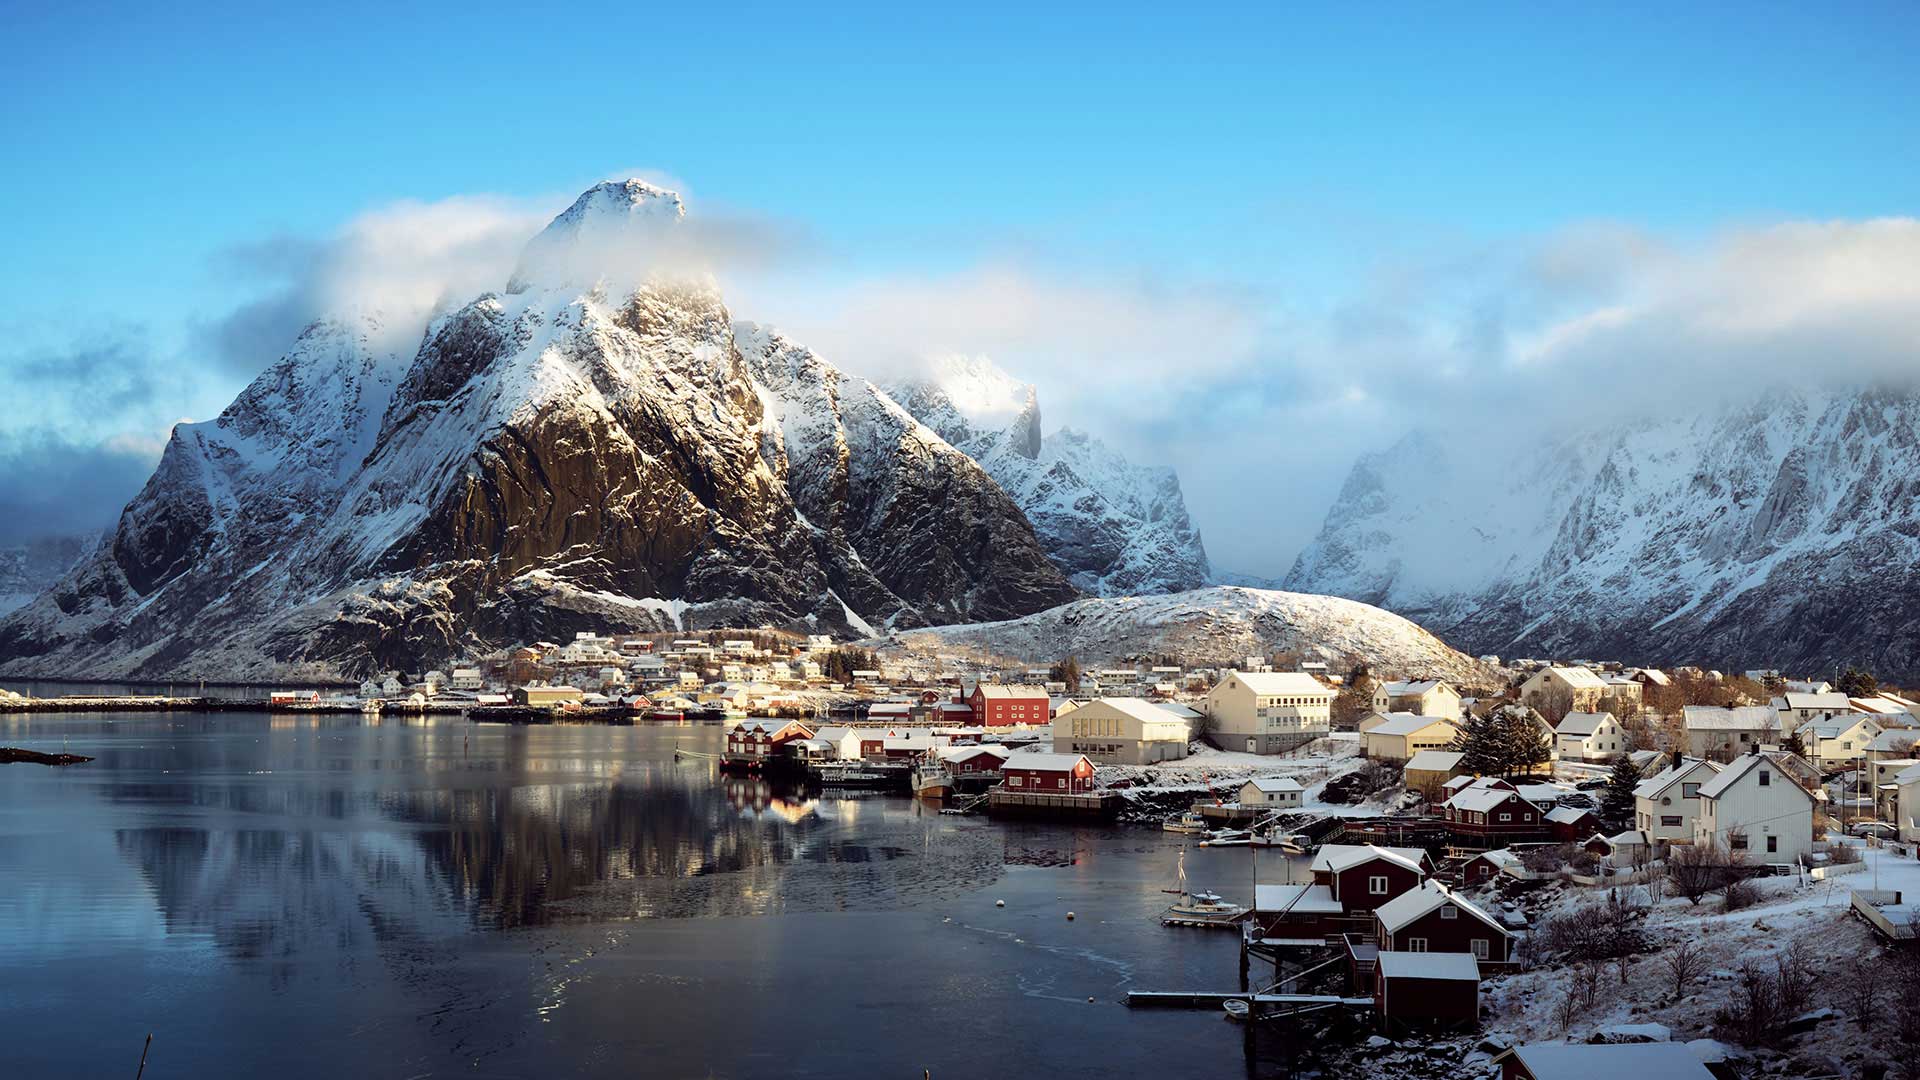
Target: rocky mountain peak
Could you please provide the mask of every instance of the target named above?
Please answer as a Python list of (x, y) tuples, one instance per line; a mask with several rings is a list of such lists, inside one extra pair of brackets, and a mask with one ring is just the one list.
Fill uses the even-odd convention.
[(584, 192), (529, 242), (507, 287), (512, 294), (534, 287), (587, 287), (606, 277), (644, 278), (656, 266), (667, 231), (685, 220), (686, 210), (681, 195), (636, 178), (600, 183)]

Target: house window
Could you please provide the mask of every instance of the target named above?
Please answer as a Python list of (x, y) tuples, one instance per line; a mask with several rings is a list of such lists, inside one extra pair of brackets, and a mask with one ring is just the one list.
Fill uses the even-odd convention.
[(1428, 946), (1427, 939), (1422, 937), (1408, 938), (1406, 951), (1418, 953), (1423, 953), (1428, 951)]
[(1057, 788), (1064, 788), (1067, 786), (1067, 782), (1065, 778), (1061, 778), (1057, 780)]
[(1503, 812), (1499, 814), (1499, 821), (1503, 822), (1507, 822), (1511, 820), (1511, 813), (1507, 812)]
[(1765, 770), (1761, 770), (1758, 775), (1758, 780), (1759, 786), (1770, 786), (1770, 773)]
[(1778, 837), (1770, 835), (1766, 837), (1766, 851), (1770, 853), (1777, 853), (1778, 849)]
[(1388, 891), (1388, 878), (1383, 875), (1369, 877), (1369, 895), (1386, 895)]
[(1490, 943), (1488, 939), (1476, 938), (1471, 941), (1471, 950), (1476, 959), (1485, 960), (1490, 957)]
[(1661, 820), (1661, 826), (1670, 828), (1675, 827), (1679, 827), (1682, 823), (1682, 817), (1678, 815), (1662, 815)]
[(1744, 834), (1736, 833), (1729, 836), (1729, 845), (1732, 850), (1746, 850), (1748, 846), (1747, 838)]
[(1458, 909), (1450, 905), (1445, 905), (1440, 910), (1440, 917), (1444, 920), (1450, 920), (1457, 919), (1458, 913)]
[(1697, 783), (1683, 783), (1683, 798), (1693, 799), (1697, 797), (1700, 785)]
[(1013, 786), (1021, 786), (1023, 781), (1022, 775), (1013, 775), (1009, 777), (1009, 783)]

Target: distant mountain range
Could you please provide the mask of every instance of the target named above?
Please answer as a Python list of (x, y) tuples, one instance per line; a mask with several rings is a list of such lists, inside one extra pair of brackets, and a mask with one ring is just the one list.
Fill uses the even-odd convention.
[(1417, 433), (1357, 463), (1322, 527), (1283, 580), (1286, 588), (1337, 594), (1391, 608), (1476, 653), (1703, 663), (1825, 674), (1851, 664), (1903, 679), (1920, 678), (1920, 397), (1908, 391), (1870, 390), (1844, 394), (1776, 390), (1730, 406), (1563, 433), (1541, 441), (1502, 442), (1495, 455), (1474, 442)]

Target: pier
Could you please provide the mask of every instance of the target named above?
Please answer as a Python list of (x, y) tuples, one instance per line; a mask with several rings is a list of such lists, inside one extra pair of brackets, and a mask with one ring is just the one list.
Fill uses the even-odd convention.
[(1106, 791), (1072, 794), (1060, 794), (1010, 791), (997, 787), (988, 792), (986, 812), (995, 816), (1023, 816), (1053, 818), (1089, 818), (1109, 820), (1117, 816), (1125, 798), (1117, 792)]

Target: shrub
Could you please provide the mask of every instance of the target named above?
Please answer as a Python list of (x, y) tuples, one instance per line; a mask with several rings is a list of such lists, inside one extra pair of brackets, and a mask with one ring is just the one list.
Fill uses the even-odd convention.
[(1728, 883), (1722, 891), (1724, 910), (1728, 912), (1740, 910), (1751, 906), (1759, 900), (1759, 890), (1750, 880), (1740, 879)]

